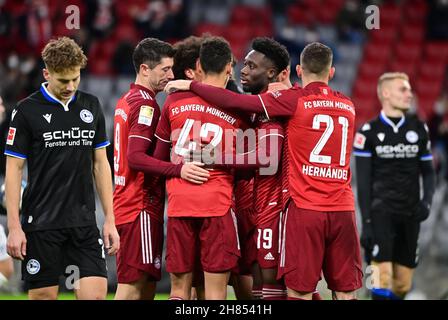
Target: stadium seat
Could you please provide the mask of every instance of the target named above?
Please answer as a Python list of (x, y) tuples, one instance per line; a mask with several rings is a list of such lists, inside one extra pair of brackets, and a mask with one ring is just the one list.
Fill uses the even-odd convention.
[(395, 49), (395, 56), (397, 60), (409, 62), (416, 63), (419, 58), (420, 58), (421, 52), (421, 46), (417, 44), (411, 44), (400, 42), (396, 44)]
[(385, 72), (386, 68), (386, 64), (385, 61), (367, 60), (363, 60), (360, 64), (358, 68), (358, 75), (364, 79), (370, 81), (377, 81), (377, 80), (381, 74)]
[(199, 36), (206, 33), (210, 33), (212, 35), (218, 36), (222, 36), (225, 34), (226, 28), (224, 25), (209, 23), (203, 23), (196, 25), (196, 26), (194, 30), (194, 35)]
[(402, 15), (401, 7), (390, 2), (380, 6), (380, 19), (381, 29), (385, 26), (396, 26), (396, 25), (401, 23)]
[(388, 61), (391, 55), (391, 49), (389, 45), (385, 44), (377, 43), (373, 42), (369, 42), (364, 48), (363, 59), (370, 60), (374, 60), (380, 62), (384, 62)]
[(387, 71), (392, 72), (403, 72), (407, 74), (410, 78), (411, 82), (414, 80), (416, 72), (416, 63), (411, 61), (411, 62), (407, 61), (393, 60), (388, 66)]
[(369, 36), (371, 40), (372, 41), (376, 43), (385, 44), (390, 44), (396, 40), (398, 34), (398, 30), (397, 26), (385, 26), (381, 25), (381, 29), (374, 29), (369, 32)]
[(408, 44), (419, 44), (419, 45), (423, 42), (425, 34), (425, 27), (422, 23), (418, 23), (416, 24), (411, 24), (413, 25), (405, 24), (402, 25), (400, 34), (401, 36), (401, 41)]
[(425, 0), (419, 1), (421, 0), (411, 0), (413, 1), (408, 1), (404, 7), (404, 17), (408, 25), (415, 24), (424, 23), (426, 19), (428, 10), (428, 8), (427, 4)]
[(446, 62), (448, 58), (448, 42), (430, 42), (425, 45), (424, 52), (424, 57), (426, 61), (437, 62)]

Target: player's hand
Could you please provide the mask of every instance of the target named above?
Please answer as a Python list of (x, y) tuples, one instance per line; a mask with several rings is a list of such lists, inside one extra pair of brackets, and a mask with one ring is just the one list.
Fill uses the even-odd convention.
[(361, 245), (364, 249), (367, 257), (372, 252), (374, 244), (373, 229), (372, 223), (370, 222), (364, 222), (363, 224), (360, 242), (361, 242)]
[(208, 171), (206, 169), (200, 168), (204, 166), (204, 164), (199, 162), (188, 162), (183, 165), (181, 171), (181, 178), (187, 181), (195, 184), (199, 184), (199, 185), (204, 183), (209, 180), (208, 179), (210, 175)]
[(190, 85), (192, 81), (190, 80), (176, 80), (168, 82), (164, 89), (165, 92), (169, 94), (170, 93), (177, 91), (186, 91), (190, 90)]
[(26, 250), (27, 242), (25, 234), (20, 226), (18, 227), (9, 229), (9, 233), (7, 243), (7, 253), (13, 258), (23, 260), (26, 255)]
[(289, 89), (284, 83), (280, 82), (273, 82), (268, 85), (268, 92), (272, 92), (284, 90)]
[(422, 222), (426, 220), (429, 216), (431, 207), (430, 204), (425, 201), (420, 201), (416, 212), (415, 219), (418, 222)]
[(106, 251), (108, 255), (115, 255), (118, 251), (120, 247), (120, 238), (114, 222), (113, 220), (106, 219), (103, 226), (103, 236), (104, 244)]

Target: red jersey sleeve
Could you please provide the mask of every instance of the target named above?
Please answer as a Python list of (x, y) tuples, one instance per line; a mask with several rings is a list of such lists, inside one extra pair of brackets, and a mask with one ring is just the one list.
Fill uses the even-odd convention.
[(280, 116), (292, 116), (296, 111), (298, 100), (298, 94), (299, 92), (297, 87), (292, 87), (292, 88), (285, 90), (270, 92), (268, 92), (258, 95), (263, 106), (263, 110), (268, 118), (269, 119), (273, 117)]
[(141, 138), (152, 141), (154, 133), (156, 129), (159, 119), (160, 115), (160, 111), (159, 107), (155, 101), (152, 105), (148, 105), (148, 100), (135, 101), (137, 102), (132, 103), (129, 116), (129, 138), (136, 137)]
[(159, 123), (158, 124), (155, 134), (156, 138), (163, 142), (170, 143), (171, 143), (171, 129), (169, 117), (169, 104), (171, 99), (168, 97), (163, 107)]

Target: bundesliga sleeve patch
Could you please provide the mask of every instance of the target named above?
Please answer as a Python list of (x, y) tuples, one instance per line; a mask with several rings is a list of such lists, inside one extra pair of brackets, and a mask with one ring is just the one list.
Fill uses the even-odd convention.
[(366, 138), (363, 134), (359, 133), (356, 133), (354, 140), (354, 147), (358, 149), (364, 149), (365, 144), (366, 140)]
[(8, 132), (6, 144), (9, 145), (13, 145), (14, 143), (15, 136), (16, 132), (16, 128), (10, 127)]
[(140, 109), (138, 120), (138, 124), (142, 124), (145, 125), (150, 126), (152, 122), (154, 112), (154, 108), (149, 106), (141, 106)]

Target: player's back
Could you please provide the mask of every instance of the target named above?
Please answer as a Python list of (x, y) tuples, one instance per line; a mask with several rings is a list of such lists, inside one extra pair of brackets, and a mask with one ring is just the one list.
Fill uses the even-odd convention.
[(289, 191), (297, 206), (306, 209), (321, 211), (349, 211), (354, 210), (354, 199), (350, 184), (351, 177), (350, 168), (350, 156), (353, 142), (355, 111), (353, 104), (350, 99), (338, 92), (334, 91), (324, 83), (314, 82), (297, 92), (298, 99), (295, 114), (290, 118), (287, 128), (287, 148), (289, 168), (288, 177)]
[[(187, 156), (193, 151), (203, 150), (203, 154), (218, 152), (229, 154), (234, 152), (235, 129), (239, 127), (240, 121), (237, 116), (212, 105), (190, 92), (170, 94), (165, 103), (160, 124), (157, 133), (159, 139), (172, 142), (171, 160), (178, 163), (183, 157)], [(168, 216), (191, 216), (200, 217), (221, 216), (227, 213), (231, 205), (233, 184), (233, 175), (230, 170), (222, 169), (215, 169), (210, 171), (210, 176), (208, 181), (202, 185), (196, 185), (179, 178), (174, 178), (167, 180), (168, 201)], [(165, 122), (169, 122), (169, 129), (165, 130), (161, 129)]]
[[(114, 121), (114, 179), (115, 183), (114, 198), (114, 213), (116, 217), (116, 224), (118, 225), (134, 221), (135, 217), (142, 211), (146, 211), (156, 219), (163, 222), (164, 191), (163, 184), (163, 178), (146, 174), (142, 172), (131, 169), (128, 164), (127, 157), (127, 151), (130, 138), (154, 140), (153, 136), (160, 114), (160, 110), (155, 99), (154, 94), (147, 89), (136, 85), (132, 85), (130, 90), (118, 100), (115, 110)], [(151, 154), (153, 151), (153, 146), (147, 151)]]

